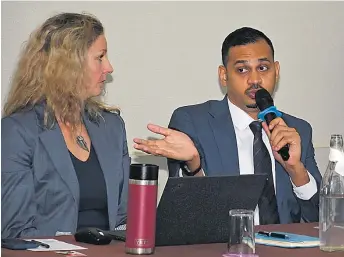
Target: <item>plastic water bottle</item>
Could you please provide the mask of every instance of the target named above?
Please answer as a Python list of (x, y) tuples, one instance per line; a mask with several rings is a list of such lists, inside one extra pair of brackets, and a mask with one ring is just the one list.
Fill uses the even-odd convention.
[(320, 189), (319, 226), (320, 250), (328, 252), (337, 251), (344, 251), (344, 164), (343, 141), (342, 135), (332, 135), (330, 142), (330, 150), (329, 161), (326, 172), (323, 177)]

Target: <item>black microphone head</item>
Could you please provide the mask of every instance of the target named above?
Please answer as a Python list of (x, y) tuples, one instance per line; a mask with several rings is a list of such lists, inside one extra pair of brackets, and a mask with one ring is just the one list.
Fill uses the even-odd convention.
[(272, 98), (270, 94), (266, 89), (262, 88), (256, 92), (255, 97), (256, 103), (260, 111), (264, 111), (266, 109), (272, 106), (274, 106), (274, 103)]

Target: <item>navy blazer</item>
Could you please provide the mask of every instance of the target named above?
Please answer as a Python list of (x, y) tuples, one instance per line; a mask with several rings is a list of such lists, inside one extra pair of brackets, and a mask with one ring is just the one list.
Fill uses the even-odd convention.
[[(201, 104), (181, 107), (175, 110), (170, 121), (169, 128), (175, 129), (185, 133), (191, 138), (199, 152), (201, 159), (202, 166), (206, 174), (210, 176), (233, 175), (240, 175), (236, 137), (234, 127), (228, 105), (227, 96), (221, 101), (211, 100)], [(289, 176), (282, 166), (276, 160), (276, 194), (279, 213), (281, 223), (291, 223), (300, 222), (301, 218), (307, 222), (314, 222), (318, 221), (319, 215), (319, 191), (321, 176), (314, 158), (314, 150), (312, 142), (312, 129), (309, 123), (305, 121), (283, 113), (282, 117), (288, 126), (296, 129), (300, 135), (302, 152), (301, 155), (301, 161), (309, 172), (315, 178), (318, 189), (317, 193), (308, 201), (302, 200), (297, 197), (293, 191)], [(168, 160), (168, 163), (170, 176), (177, 176), (181, 163), (175, 160)]]
[[(79, 185), (75, 170), (59, 126), (56, 124), (52, 129), (48, 129), (43, 125), (44, 105), (40, 104), (29, 110), (19, 112), (2, 119), (1, 142), (2, 146), (1, 157), (1, 205), (2, 209), (1, 222), (2, 238), (13, 237), (42, 236), (54, 236), (56, 232), (75, 232), (77, 227), (79, 203)], [(109, 227), (112, 231), (116, 226), (124, 223), (126, 218), (128, 183), (130, 159), (128, 153), (125, 126), (121, 117), (117, 114), (103, 111), (100, 120), (91, 120), (87, 114), (83, 115), (84, 122), (92, 142), (105, 178), (107, 193), (109, 221)]]

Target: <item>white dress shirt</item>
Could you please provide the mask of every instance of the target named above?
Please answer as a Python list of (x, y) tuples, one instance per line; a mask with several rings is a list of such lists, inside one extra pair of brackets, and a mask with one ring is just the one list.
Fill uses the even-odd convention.
[[(235, 131), (238, 150), (239, 166), (240, 174), (254, 174), (253, 146), (254, 136), (249, 126), (250, 123), (254, 121), (250, 116), (238, 107), (231, 103), (228, 98), (229, 111), (230, 111)], [(317, 191), (317, 187), (316, 182), (313, 176), (307, 171), (310, 181), (306, 184), (302, 186), (296, 187), (290, 179), (294, 192), (297, 197), (303, 200), (309, 200)], [(264, 130), (262, 130), (262, 137), (265, 144), (269, 152), (272, 161), (272, 171), (274, 184), (276, 189), (275, 166), (275, 161), (269, 140)], [(254, 221), (255, 225), (259, 225), (259, 210), (257, 205), (254, 216)], [(183, 176), (181, 169), (178, 175)], [(203, 170), (199, 171), (205, 174)]]
[[(235, 131), (237, 143), (238, 150), (239, 164), (240, 174), (254, 174), (253, 146), (254, 136), (249, 126), (250, 123), (255, 120), (238, 107), (231, 103), (228, 98), (228, 103)], [(306, 184), (302, 186), (296, 187), (290, 179), (294, 192), (297, 197), (303, 200), (309, 200), (317, 191), (317, 187), (316, 182), (313, 176), (307, 171), (310, 181)], [(274, 184), (276, 189), (275, 164), (275, 160), (273, 155), (271, 146), (267, 135), (263, 129), (262, 131), (262, 137), (265, 144), (269, 152), (272, 161), (272, 171)], [(259, 211), (257, 206), (254, 219), (255, 225), (259, 225)]]

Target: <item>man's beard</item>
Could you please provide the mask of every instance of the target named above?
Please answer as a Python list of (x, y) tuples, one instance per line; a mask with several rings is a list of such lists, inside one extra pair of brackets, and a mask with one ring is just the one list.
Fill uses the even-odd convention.
[[(246, 95), (249, 95), (249, 91), (256, 89), (258, 89), (258, 90), (262, 88), (259, 84), (254, 84), (250, 86), (245, 92)], [(256, 103), (252, 104), (246, 105), (247, 108), (252, 109), (257, 109), (258, 107)]]
[(258, 108), (257, 104), (250, 104), (245, 106), (248, 108), (251, 109), (257, 109)]

